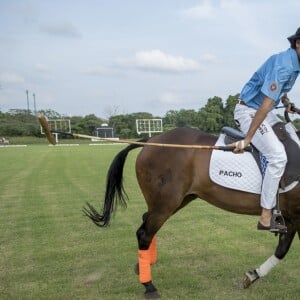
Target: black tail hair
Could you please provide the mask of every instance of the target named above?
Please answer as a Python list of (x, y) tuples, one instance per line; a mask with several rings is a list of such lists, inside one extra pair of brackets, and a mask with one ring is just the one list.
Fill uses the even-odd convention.
[[(127, 203), (128, 197), (124, 189), (123, 184), (123, 172), (126, 159), (129, 152), (134, 149), (139, 147), (143, 147), (143, 145), (130, 144), (116, 155), (114, 159), (111, 164), (107, 174), (105, 198), (104, 202), (102, 215), (100, 215), (94, 207), (90, 204), (88, 202), (86, 203), (87, 207), (83, 207), (83, 211), (84, 215), (90, 218), (96, 225), (100, 227), (104, 227), (108, 226), (111, 218), (111, 214), (116, 210), (119, 204), (124, 207), (127, 207)], [(145, 138), (138, 141), (139, 142), (147, 142), (149, 138)]]

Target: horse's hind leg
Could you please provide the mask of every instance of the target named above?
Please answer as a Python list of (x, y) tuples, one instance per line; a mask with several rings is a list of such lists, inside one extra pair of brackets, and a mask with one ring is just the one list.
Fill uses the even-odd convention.
[[(151, 242), (148, 249), (150, 258), (150, 264), (152, 265), (156, 263), (157, 257), (157, 242), (155, 234), (152, 238)], [(145, 213), (143, 216), (143, 222), (145, 222), (147, 218), (148, 214), (149, 213)]]
[(270, 257), (261, 265), (255, 270), (246, 272), (245, 275), (243, 284), (244, 288), (248, 288), (252, 283), (261, 277), (263, 277), (267, 275), (285, 256), (287, 254), (296, 233), (296, 232), (297, 231), (293, 230), (286, 233), (281, 233), (279, 237), (279, 241), (278, 245), (274, 254)]
[(172, 213), (161, 213), (157, 211), (144, 214), (143, 218), (143, 222), (139, 229), (138, 229), (136, 233), (137, 237), (139, 250), (138, 251), (138, 269), (139, 279), (146, 289), (145, 294), (148, 298), (159, 298), (159, 295), (155, 287), (152, 282), (151, 269), (151, 265), (156, 262), (157, 255), (156, 246), (156, 239), (155, 235), (161, 227), (165, 221), (169, 218)]
[[(157, 257), (157, 240), (155, 235), (154, 235), (148, 249), (149, 255), (150, 257), (150, 264), (152, 265), (156, 263)], [(138, 276), (139, 274), (139, 263), (137, 263), (135, 267), (135, 272)], [(143, 216), (143, 221), (144, 223), (148, 214), (146, 211)], [(138, 232), (139, 232), (138, 230), (137, 234), (138, 236)], [(147, 250), (147, 249), (143, 249), (146, 250)]]

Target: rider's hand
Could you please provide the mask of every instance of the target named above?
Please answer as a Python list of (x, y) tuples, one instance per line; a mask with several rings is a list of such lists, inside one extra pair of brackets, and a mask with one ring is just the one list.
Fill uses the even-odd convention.
[(285, 107), (289, 107), (288, 106), (290, 103), (290, 101), (286, 93), (281, 97), (281, 101), (282, 103)]
[(295, 107), (294, 103), (289, 103), (286, 108), (286, 111), (289, 113), (294, 114), (295, 112), (294, 107), (295, 109)]
[(227, 146), (231, 146), (234, 147), (233, 152), (234, 153), (238, 154), (239, 153), (243, 153), (245, 148), (251, 143), (249, 142), (245, 139), (243, 140), (241, 140), (236, 142), (229, 145)]
[(285, 94), (281, 97), (281, 101), (285, 108), (288, 113), (290, 113), (294, 114), (296, 112), (292, 109), (295, 107), (294, 103), (291, 103), (290, 100), (287, 96), (287, 94)]
[(285, 108), (286, 112), (293, 114), (297, 112), (297, 108), (296, 108), (294, 103), (291, 103), (289, 98), (288, 98), (287, 94), (283, 94), (282, 98), (281, 96), (281, 101)]

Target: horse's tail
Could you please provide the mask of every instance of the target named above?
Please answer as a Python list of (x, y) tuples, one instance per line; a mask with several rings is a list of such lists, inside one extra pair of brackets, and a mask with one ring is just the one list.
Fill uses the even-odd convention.
[[(102, 215), (101, 216), (91, 204), (87, 203), (87, 209), (85, 206), (83, 209), (83, 213), (91, 219), (97, 226), (102, 227), (109, 225), (111, 215), (117, 208), (118, 204), (121, 204), (121, 206), (126, 207), (127, 205), (126, 201), (128, 198), (123, 186), (123, 171), (126, 159), (129, 152), (134, 149), (139, 147), (143, 147), (143, 145), (130, 144), (116, 155), (114, 159), (111, 164), (107, 174), (105, 198), (104, 202)], [(148, 138), (139, 140), (139, 142), (147, 142)]]

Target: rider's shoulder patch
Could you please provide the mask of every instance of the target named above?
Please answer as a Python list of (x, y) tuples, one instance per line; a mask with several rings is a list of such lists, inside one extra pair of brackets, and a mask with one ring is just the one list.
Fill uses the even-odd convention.
[(274, 93), (278, 91), (278, 83), (276, 82), (272, 82), (269, 87), (270, 92)]

